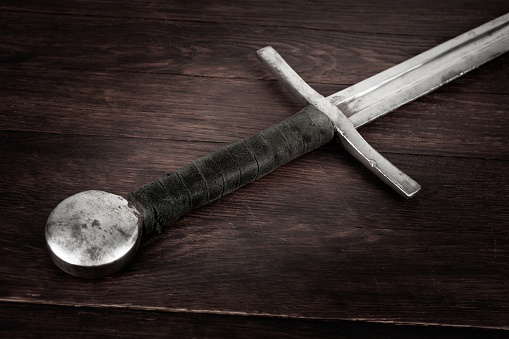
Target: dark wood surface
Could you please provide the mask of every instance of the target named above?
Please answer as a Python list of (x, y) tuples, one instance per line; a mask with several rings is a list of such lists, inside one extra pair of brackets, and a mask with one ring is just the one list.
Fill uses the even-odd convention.
[(160, 2), (128, 1), (0, 1), (0, 297), (0, 336), (7, 337), (156, 337), (419, 337), (509, 337), (509, 140), (509, 55), (504, 55), (444, 87), (361, 129), (361, 133), (374, 147), (423, 186), (422, 192), (412, 200), (401, 199), (336, 144), (329, 144), (286, 165), (258, 181), (178, 220), (160, 235), (145, 239), (134, 262), (126, 270), (102, 280), (84, 280), (64, 274), (51, 262), (45, 246), (44, 225), (51, 210), (68, 195), (92, 188), (123, 195), (227, 144), (249, 136), (291, 115), (300, 108), (255, 58), (255, 50), (272, 44), (303, 78), (327, 96), (509, 11), (509, 2), (493, 0), (477, 1), (323, 1), (214, 1)]

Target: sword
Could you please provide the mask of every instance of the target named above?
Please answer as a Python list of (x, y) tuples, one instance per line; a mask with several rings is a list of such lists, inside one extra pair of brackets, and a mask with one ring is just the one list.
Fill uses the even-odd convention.
[(509, 50), (509, 17), (508, 13), (361, 82), (325, 98), (311, 88), (283, 59), (271, 46), (256, 51), (260, 59), (306, 107), (294, 115), (254, 136), (227, 146), (129, 194), (127, 199), (107, 192), (95, 190), (78, 193), (60, 202), (51, 213), (46, 223), (45, 234), (48, 250), (54, 263), (67, 273), (83, 278), (98, 278), (113, 274), (127, 265), (134, 256), (139, 246), (142, 234), (160, 233), (163, 227), (191, 210), (213, 201), (269, 173), (280, 166), (331, 141), (334, 137), (356, 158), (402, 196), (409, 198), (419, 191), (420, 185), (394, 166), (367, 143), (356, 129), (441, 86)]

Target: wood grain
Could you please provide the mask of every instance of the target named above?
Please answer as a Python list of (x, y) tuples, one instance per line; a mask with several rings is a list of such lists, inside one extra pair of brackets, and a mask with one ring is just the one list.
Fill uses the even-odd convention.
[[(134, 310), (118, 308), (78, 307), (55, 305), (32, 305), (28, 308), (15, 304), (1, 304), (0, 313), (5, 326), (14, 337), (39, 336), (47, 336), (49, 327), (53, 336), (72, 338), (80, 338), (84, 336), (133, 337), (146, 337), (149, 331), (151, 337), (198, 337), (217, 338), (230, 337), (255, 338), (265, 337), (292, 338), (306, 338), (318, 336), (322, 338), (354, 337), (373, 338), (401, 337), (422, 338), (436, 337), (434, 338), (503, 338), (505, 331), (494, 329), (452, 327), (411, 326), (366, 322), (350, 321), (331, 321), (316, 319), (307, 319), (277, 318), (261, 316), (202, 314), (168, 312), (163, 310)], [(25, 322), (14, 315), (24, 312), (27, 318), (33, 319), (28, 328)], [(147, 324), (158, 329), (155, 333), (147, 329)], [(40, 313), (47, 314), (47, 321), (41, 321)]]
[[(420, 36), (413, 34), (376, 34), (372, 32), (326, 31), (297, 28), (269, 28), (223, 23), (203, 23), (127, 18), (122, 19), (98, 16), (72, 16), (58, 13), (48, 14), (4, 11), (0, 13), (2, 17), (2, 33), (0, 61), (11, 68), (29, 66), (46, 69), (67, 69), (89, 71), (125, 72), (175, 74), (210, 78), (249, 79), (273, 79), (272, 75), (258, 61), (254, 52), (258, 49), (272, 44), (308, 83), (316, 84), (351, 85), (431, 48), (477, 26), (474, 22), (464, 28), (449, 22), (442, 23), (451, 27), (452, 31)], [(506, 87), (498, 81), (486, 81), (480, 84), (476, 81), (469, 81), (477, 92), (506, 93)], [(486, 76), (500, 76), (503, 72), (491, 72)], [(130, 83), (139, 74), (131, 74)], [(491, 20), (494, 16), (478, 23)], [(30, 45), (24, 44), (29, 39)]]
[[(419, 200), (401, 201), (394, 193), (387, 190), (367, 170), (360, 170), (354, 160), (333, 146), (307, 155), (239, 191), (185, 217), (161, 235), (145, 242), (135, 262), (127, 271), (105, 280), (90, 282), (70, 277), (56, 269), (46, 256), (41, 227), (52, 209), (62, 197), (89, 188), (99, 188), (123, 195), (133, 189), (132, 183), (152, 181), (155, 173), (163, 173), (169, 166), (165, 162), (145, 164), (144, 157), (155, 158), (167, 149), (166, 141), (110, 138), (51, 134), (41, 138), (39, 133), (4, 132), (4, 145), (12, 145), (13, 152), (4, 153), (7, 158), (3, 170), (7, 174), (16, 171), (18, 180), (2, 183), (6, 191), (18, 192), (18, 196), (5, 196), (2, 200), (4, 223), (23, 225), (23, 234), (2, 230), (3, 254), (12, 264), (1, 268), (7, 295), (14, 297), (84, 305), (91, 303), (126, 304), (124, 293), (129, 290), (138, 296), (130, 304), (173, 308), (214, 309), (226, 311), (343, 319), (352, 316), (373, 319), (380, 317), (406, 322), (459, 323), (476, 315), (476, 325), (495, 326), (505, 320), (505, 260), (508, 254), (508, 234), (505, 224), (507, 185), (507, 176), (504, 170), (505, 161), (452, 158), (393, 154), (393, 160), (414, 176), (425, 187)], [(187, 160), (211, 152), (214, 145), (203, 148), (204, 143), (174, 142), (169, 158)], [(45, 279), (18, 281), (16, 271), (21, 265), (29, 276), (45, 274)], [(39, 210), (23, 216), (16, 212), (37, 205)], [(63, 282), (66, 288), (53, 290), (47, 281)], [(135, 281), (141, 277), (144, 283), (136, 289)], [(426, 213), (440, 207), (440, 214)]]
[[(307, 1), (262, 1), (250, 0), (239, 3), (228, 0), (210, 1), (202, 0), (194, 1), (192, 6), (178, 1), (169, 3), (161, 1), (148, 3), (142, 0), (130, 1), (129, 6), (113, 1), (89, 1), (72, 4), (61, 0), (42, 3), (33, 0), (25, 1), (21, 5), (18, 1), (4, 0), (1, 7), (6, 10), (87, 15), (117, 18), (157, 19), (175, 21), (207, 23), (230, 23), (258, 27), (271, 27), (304, 28), (312, 30), (366, 32), (373, 34), (404, 34), (422, 36), (448, 34), (457, 28), (463, 31), (470, 29), (471, 22), (478, 25), (508, 12), (509, 6), (505, 0), (485, 0), (482, 4), (459, 0), (437, 1), (424, 1), (414, 0), (397, 3), (386, 1), (370, 0), (366, 1), (346, 0), (339, 2), (333, 0)], [(438, 21), (447, 25), (436, 25)]]
[[(254, 80), (195, 78), (169, 75), (119, 74), (88, 72), (84, 74), (69, 70), (62, 70), (57, 73), (34, 69), (30, 74), (17, 68), (4, 70), (3, 75), (10, 87), (0, 88), (7, 96), (0, 117), (4, 129), (58, 133), (167, 139), (169, 144), (176, 140), (231, 143), (255, 134), (297, 112), (299, 108), (283, 90), (276, 85)], [(506, 159), (509, 154), (509, 142), (506, 137), (509, 124), (509, 117), (506, 113), (509, 86), (505, 87), (505, 93), (456, 92), (452, 86), (447, 86), (362, 129), (363, 136), (381, 152), (412, 153), (427, 155), (467, 156)], [(492, 72), (509, 67), (509, 57), (504, 57), (467, 76), (469, 80), (482, 72)], [(485, 79), (507, 84), (506, 75), (500, 72), (497, 78)], [(246, 93), (242, 97), (232, 94), (240, 90)], [(26, 93), (31, 93), (31, 100), (26, 102)]]
[(284, 166), (256, 182), (178, 220), (160, 235), (144, 239), (136, 260), (124, 271), (101, 280), (82, 280), (67, 275), (53, 265), (45, 248), (44, 226), (49, 213), (64, 197), (88, 189), (99, 189), (125, 196), (131, 191), (228, 144), (254, 134), (296, 112), (299, 108), (256, 59), (255, 50), (272, 44), (298, 72), (320, 92), (329, 95), (508, 11), (507, 1), (490, 0), (479, 3), (459, 0), (418, 2), (350, 1), (271, 1), (123, 2), (101, 1), (72, 2), (51, 0), (0, 3), (0, 221), (0, 335), (7, 337), (347, 337), (448, 337), (503, 337), (508, 335), (509, 295), (508, 161), (509, 157), (509, 57), (504, 55), (442, 88), (361, 129), (363, 136), (379, 151), (423, 186), (422, 192), (412, 200), (403, 200), (333, 142)]

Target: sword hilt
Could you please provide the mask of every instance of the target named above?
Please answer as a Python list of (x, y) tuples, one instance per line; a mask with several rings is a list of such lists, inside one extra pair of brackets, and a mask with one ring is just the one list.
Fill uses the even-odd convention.
[(405, 198), (411, 198), (420, 190), (421, 186), (415, 181), (399, 169), (380, 154), (358, 133), (354, 124), (334, 104), (314, 90), (301, 78), (270, 45), (257, 51), (258, 57), (269, 69), (301, 103), (306, 103), (318, 109), (326, 115), (333, 123), (337, 136), (338, 141), (344, 146), (346, 150), (383, 181)]
[(330, 119), (319, 110), (311, 106), (307, 106), (299, 112), (253, 136), (229, 145), (211, 154), (207, 155), (172, 173), (129, 194), (128, 199), (143, 215), (144, 234), (155, 232), (159, 233), (166, 224), (176, 220), (188, 212), (211, 202), (271, 172), (286, 163), (331, 141), (334, 137), (334, 127)]

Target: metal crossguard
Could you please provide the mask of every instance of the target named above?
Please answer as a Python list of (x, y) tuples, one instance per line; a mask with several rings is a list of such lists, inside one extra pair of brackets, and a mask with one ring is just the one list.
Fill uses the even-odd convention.
[(158, 233), (165, 226), (190, 211), (213, 201), (269, 173), (284, 164), (333, 140), (335, 135), (348, 151), (385, 182), (405, 197), (412, 197), (421, 187), (374, 150), (355, 129), (433, 90), (509, 50), (509, 14), (506, 14), (374, 76), (325, 98), (308, 86), (270, 46), (257, 52), (261, 59), (301, 102), (309, 104), (298, 113), (255, 135), (227, 146), (153, 182), (130, 193), (127, 200), (120, 196), (97, 190), (78, 193), (62, 201), (52, 212), (46, 224), (46, 239), (50, 255), (56, 265), (66, 272), (79, 277), (94, 278), (107, 276), (123, 268), (134, 256), (140, 243), (142, 234)]
[(383, 181), (404, 197), (410, 198), (420, 190), (421, 186), (407, 175), (401, 171), (380, 154), (359, 134), (354, 125), (340, 110), (340, 109), (313, 89), (301, 78), (270, 45), (257, 51), (257, 54), (260, 59), (297, 99), (301, 103), (308, 104), (316, 108), (323, 113), (332, 121), (337, 137), (346, 150)]

